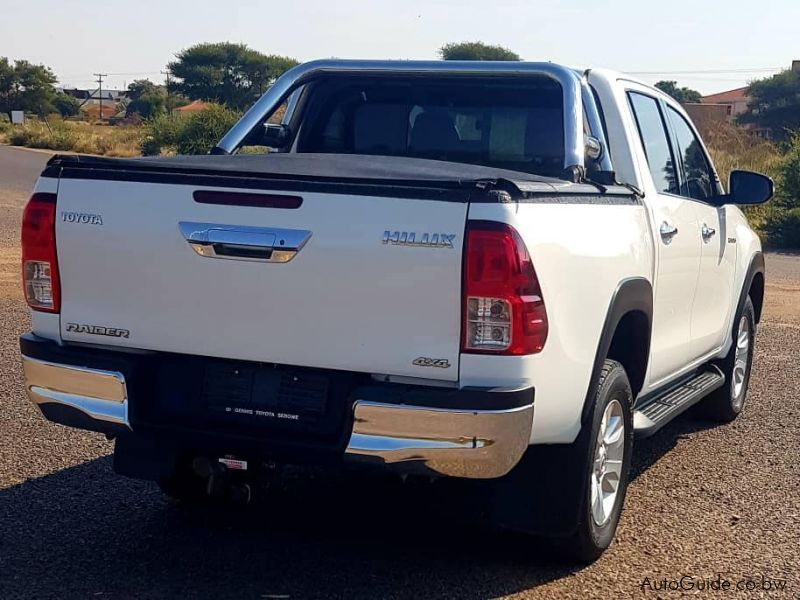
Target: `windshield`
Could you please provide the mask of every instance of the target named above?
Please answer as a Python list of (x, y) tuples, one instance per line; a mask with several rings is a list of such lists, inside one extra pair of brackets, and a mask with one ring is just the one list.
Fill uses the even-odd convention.
[(560, 85), (545, 77), (507, 78), (462, 78), (415, 79), (335, 78), (322, 79), (311, 86), (296, 149), (299, 153), (341, 153), (414, 157), (476, 164), (551, 176), (562, 175), (564, 164), (563, 100)]

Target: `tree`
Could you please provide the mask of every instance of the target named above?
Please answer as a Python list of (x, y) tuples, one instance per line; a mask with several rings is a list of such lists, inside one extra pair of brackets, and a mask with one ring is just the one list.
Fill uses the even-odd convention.
[(43, 116), (53, 111), (53, 106), (52, 102), (55, 96), (55, 91), (53, 87), (57, 79), (50, 69), (42, 65), (36, 65), (24, 60), (15, 61), (13, 65), (4, 57), (0, 57), (0, 111), (9, 114), (13, 110), (21, 110), (34, 113)]
[(746, 124), (754, 124), (760, 127), (771, 129), (774, 138), (783, 141), (790, 139), (793, 132), (800, 130), (800, 74), (789, 69), (771, 77), (752, 82), (748, 87), (747, 94), (750, 98), (747, 111), (738, 117), (740, 122)]
[(54, 97), (52, 103), (54, 109), (64, 117), (76, 116), (80, 111), (80, 104), (76, 98), (64, 93), (57, 93)]
[(522, 57), (510, 50), (497, 45), (489, 45), (479, 41), (471, 42), (449, 43), (440, 48), (439, 53), (440, 57), (444, 60), (488, 60), (511, 61), (520, 61)]
[(800, 133), (793, 133), (786, 140), (786, 150), (781, 163), (778, 168), (778, 172), (777, 185), (779, 192), (773, 204), (775, 206), (793, 209), (800, 209)]
[(148, 95), (156, 95), (163, 94), (164, 90), (153, 82), (148, 79), (133, 80), (135, 81), (128, 85), (127, 93), (127, 97), (132, 100), (137, 100)]
[(130, 101), (126, 108), (126, 116), (130, 116), (136, 114), (145, 119), (153, 118), (163, 113), (165, 109), (166, 99), (166, 91), (161, 87), (149, 80), (145, 79), (133, 81), (128, 87), (127, 95)]
[(225, 42), (226, 43), (204, 43), (193, 46), (178, 53), (175, 61), (169, 64), (169, 70), (176, 79), (173, 89), (193, 100), (197, 99), (218, 102), (238, 110), (246, 108), (268, 89), (276, 79), (288, 69), (298, 64), (296, 60), (288, 57), (272, 55), (265, 55), (244, 45)]
[(677, 82), (675, 81), (659, 81), (654, 86), (669, 95), (682, 104), (689, 103), (698, 103), (702, 96), (699, 92), (687, 87), (678, 87)]

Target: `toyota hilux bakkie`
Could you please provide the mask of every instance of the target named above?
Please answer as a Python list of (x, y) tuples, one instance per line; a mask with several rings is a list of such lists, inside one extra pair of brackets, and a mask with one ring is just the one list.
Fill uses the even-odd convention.
[(635, 438), (651, 435), (691, 406), (724, 423), (742, 412), (764, 292), (764, 265), (760, 243), (737, 205), (765, 202), (772, 196), (773, 181), (756, 173), (733, 171), (726, 193), (695, 127), (679, 104), (660, 91), (610, 70), (579, 71), (549, 63), (328, 61), (303, 64), (284, 74), (207, 155), (124, 159), (58, 155), (48, 163), (23, 214), (22, 254), (25, 295), (32, 312), (32, 330), (20, 339), (27, 394), (51, 422), (105, 433), (116, 440), (114, 464), (118, 473), (156, 481), (171, 496), (187, 499), (245, 482), (266, 464), (303, 463), (376, 467), (413, 475), (475, 479), (475, 490), (489, 490), (487, 514), (502, 527), (551, 536), (567, 552), (586, 561), (597, 557), (612, 541), (623, 504)]

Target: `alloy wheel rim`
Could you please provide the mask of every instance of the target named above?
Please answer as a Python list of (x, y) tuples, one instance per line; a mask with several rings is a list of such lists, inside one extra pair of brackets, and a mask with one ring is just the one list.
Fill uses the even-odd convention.
[(603, 526), (609, 521), (614, 509), (621, 484), (623, 463), (625, 447), (625, 426), (623, 409), (619, 400), (613, 399), (605, 408), (599, 429), (595, 445), (594, 458), (590, 476), (590, 495), (593, 520), (597, 526)]
[(749, 322), (745, 316), (742, 316), (737, 330), (735, 356), (731, 387), (733, 407), (737, 410), (741, 408), (744, 394), (744, 388), (750, 356), (750, 331)]

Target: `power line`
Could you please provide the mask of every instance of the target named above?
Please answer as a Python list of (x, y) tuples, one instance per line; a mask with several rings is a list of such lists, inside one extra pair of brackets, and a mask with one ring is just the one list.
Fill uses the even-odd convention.
[(171, 73), (169, 69), (165, 71), (160, 71), (161, 75), (165, 75), (166, 81), (166, 107), (170, 116), (172, 115), (172, 111), (170, 91), (170, 79)]
[(99, 88), (99, 108), (100, 120), (103, 121), (103, 104), (102, 89), (102, 85), (103, 77), (107, 77), (107, 74), (99, 73), (93, 73), (93, 75), (97, 77), (97, 80)]
[(765, 67), (761, 68), (741, 69), (720, 69), (672, 71), (628, 71), (629, 74), (636, 75), (671, 75), (708, 74), (712, 75), (717, 74), (735, 74), (739, 73), (743, 74), (761, 72), (769, 72), (780, 71), (783, 67)]

